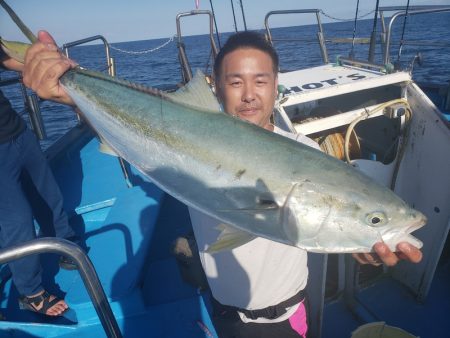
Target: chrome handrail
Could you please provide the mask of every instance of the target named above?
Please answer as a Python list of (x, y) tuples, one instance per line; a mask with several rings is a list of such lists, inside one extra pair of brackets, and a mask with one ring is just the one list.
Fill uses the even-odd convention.
[[(106, 59), (108, 70), (108, 75), (115, 77), (116, 75), (115, 64), (114, 60), (110, 55), (110, 48), (109, 44), (105, 38), (101, 35), (97, 35), (82, 39), (67, 43), (63, 45), (63, 50), (66, 56), (69, 58), (69, 49), (76, 46), (97, 40), (101, 40), (103, 43), (105, 49)], [(129, 179), (129, 174), (124, 161), (121, 157), (117, 157), (120, 165), (126, 182), (128, 187), (132, 187), (132, 184)], [(79, 123), (81, 120), (80, 116), (77, 113)]]
[(70, 48), (83, 44), (97, 40), (101, 40), (103, 42), (105, 50), (106, 55), (106, 59), (108, 67), (108, 74), (112, 76), (115, 76), (115, 67), (114, 60), (110, 55), (110, 48), (109, 44), (105, 38), (101, 35), (96, 35), (94, 36), (82, 39), (67, 43), (63, 45), (63, 50), (66, 56), (69, 57), (69, 48)]
[(267, 34), (267, 38), (269, 42), (273, 45), (273, 39), (270, 30), (268, 21), (270, 16), (274, 15), (283, 14), (308, 14), (312, 13), (316, 14), (316, 18), (318, 26), (318, 30), (317, 35), (319, 42), (321, 54), (323, 59), (324, 63), (328, 63), (328, 54), (326, 49), (325, 42), (322, 25), (320, 18), (320, 14), (321, 10), (317, 9), (305, 9), (303, 10), (283, 10), (271, 11), (266, 14), (264, 22)]
[(186, 83), (191, 80), (193, 76), (191, 68), (189, 62), (187, 58), (186, 53), (182, 39), (181, 27), (180, 20), (182, 17), (189, 16), (200, 15), (204, 14), (209, 15), (210, 27), (210, 39), (211, 47), (213, 55), (212, 56), (214, 60), (218, 53), (214, 38), (214, 18), (212, 12), (207, 10), (193, 10), (189, 12), (178, 13), (176, 17), (177, 39), (178, 39), (177, 46), (179, 50), (179, 55), (180, 63), (182, 70), (183, 83)]
[(0, 250), (0, 264), (25, 257), (29, 255), (49, 252), (66, 256), (74, 261), (82, 278), (86, 288), (104, 329), (108, 337), (121, 338), (122, 335), (94, 267), (88, 256), (83, 251), (79, 246), (67, 240), (56, 238), (41, 238)]
[[(401, 11), (405, 12), (406, 10), (406, 6), (380, 6), (378, 10), (380, 15), (380, 19), (382, 27), (382, 34), (386, 34), (386, 27), (384, 19), (384, 12), (388, 12)], [(429, 9), (436, 9), (445, 8), (449, 6), (431, 5), (416, 5), (414, 6), (409, 6), (409, 10), (412, 11), (422, 10)]]
[(12, 78), (2, 80), (0, 78), (0, 87), (18, 84), (19, 85), (25, 109), (28, 111), (29, 119), (32, 129), (35, 134), (38, 140), (46, 140), (47, 136), (44, 124), (42, 118), (42, 116), (39, 104), (39, 100), (38, 96), (34, 93), (28, 94), (27, 90), (25, 86), (22, 81), (22, 76), (17, 76)]
[[(416, 15), (432, 13), (445, 12), (450, 12), (450, 7), (440, 7), (436, 8), (431, 8), (420, 10), (414, 10), (407, 12), (409, 13), (403, 12), (405, 11), (395, 13), (391, 18), (386, 31), (384, 51), (384, 57), (383, 62), (384, 64), (388, 64), (390, 56), (389, 54), (391, 35), (392, 27), (395, 20), (399, 17), (408, 15)], [(384, 21), (383, 19), (382, 22)]]

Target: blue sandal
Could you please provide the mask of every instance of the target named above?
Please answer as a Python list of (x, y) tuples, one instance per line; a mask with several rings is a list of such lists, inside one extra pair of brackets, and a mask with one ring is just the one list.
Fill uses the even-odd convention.
[[(19, 305), (20, 309), (24, 310), (28, 310), (37, 313), (43, 314), (49, 316), (60, 316), (58, 315), (48, 315), (46, 312), (56, 304), (62, 300), (57, 297), (50, 301), (51, 296), (46, 290), (41, 294), (33, 297), (21, 296), (19, 299)], [(42, 305), (40, 309), (38, 308), (41, 303)]]

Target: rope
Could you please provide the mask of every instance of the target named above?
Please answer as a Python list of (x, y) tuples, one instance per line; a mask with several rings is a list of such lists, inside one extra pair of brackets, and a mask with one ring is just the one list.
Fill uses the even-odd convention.
[[(330, 15), (326, 13), (322, 10), (320, 10), (320, 13), (326, 17), (327, 17), (333, 20), (338, 21), (352, 21), (355, 19), (353, 18), (348, 18), (350, 19), (342, 18), (338, 18)], [(361, 19), (375, 12), (375, 10), (371, 10), (371, 11), (363, 15), (359, 16), (359, 19)]]
[[(400, 99), (396, 99), (389, 101), (374, 108), (373, 110), (369, 111), (367, 109), (358, 117), (350, 123), (346, 131), (344, 143), (344, 155), (347, 163), (351, 163), (349, 146), (351, 134), (354, 129), (357, 123), (368, 118), (377, 112), (395, 104), (401, 104), (405, 105), (406, 112), (405, 117), (405, 122), (408, 126), (408, 123), (411, 119), (412, 115), (412, 111), (407, 100), (402, 98)], [(403, 142), (400, 154), (403, 155), (405, 142)]]
[(139, 51), (132, 51), (124, 50), (114, 46), (110, 45), (110, 48), (116, 51), (128, 54), (137, 55), (151, 53), (156, 51), (166, 46), (173, 41), (175, 36), (172, 36), (165, 42), (159, 46), (151, 49)]

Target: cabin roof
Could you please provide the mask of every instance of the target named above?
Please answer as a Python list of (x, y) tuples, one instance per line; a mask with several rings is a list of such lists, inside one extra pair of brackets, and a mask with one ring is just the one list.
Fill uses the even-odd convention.
[(280, 105), (284, 107), (329, 97), (367, 89), (411, 81), (411, 75), (406, 72), (399, 72), (388, 74), (377, 71), (344, 65), (328, 64), (321, 66), (289, 72), (279, 73), (279, 84), (285, 87), (283, 99), (280, 100)]

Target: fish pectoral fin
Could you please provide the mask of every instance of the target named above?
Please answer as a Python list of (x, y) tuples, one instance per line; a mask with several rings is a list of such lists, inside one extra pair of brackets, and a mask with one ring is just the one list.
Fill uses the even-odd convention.
[(230, 250), (236, 248), (249, 242), (258, 236), (256, 236), (247, 232), (236, 229), (235, 228), (225, 224), (219, 224), (217, 229), (222, 231), (218, 237), (217, 241), (210, 245), (206, 251), (206, 252), (210, 253), (221, 252), (219, 251)]
[(118, 157), (118, 154), (107, 144), (102, 140), (100, 140), (98, 150), (103, 153), (106, 154), (113, 156)]
[(266, 200), (262, 201), (258, 201), (260, 202), (256, 205), (249, 207), (245, 208), (227, 209), (221, 209), (218, 211), (223, 212), (241, 212), (254, 213), (258, 213), (266, 211), (271, 211), (279, 209), (279, 208), (278, 204), (274, 201), (270, 200)]

